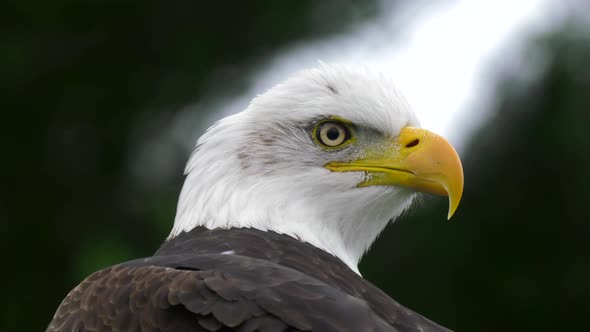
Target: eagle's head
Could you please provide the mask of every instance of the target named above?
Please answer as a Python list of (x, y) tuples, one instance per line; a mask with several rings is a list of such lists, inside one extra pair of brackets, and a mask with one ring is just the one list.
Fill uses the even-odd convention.
[(301, 72), (254, 99), (243, 112), (221, 119), (198, 140), (198, 144), (186, 167), (186, 180), (180, 196), (175, 223), (170, 238), (198, 226), (213, 228), (248, 227), (291, 235), (337, 256), (356, 272), (359, 260), (389, 221), (393, 220), (409, 207), (418, 191), (449, 196), (449, 219), (459, 205), (463, 187), (463, 172), (457, 153), (447, 141), (435, 134), (420, 128), (418, 120), (406, 101), (390, 80), (378, 75), (341, 66), (322, 65), (318, 68)]

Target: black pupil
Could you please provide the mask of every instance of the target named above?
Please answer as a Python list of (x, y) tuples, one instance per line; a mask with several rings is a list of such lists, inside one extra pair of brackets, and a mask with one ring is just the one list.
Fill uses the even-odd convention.
[(332, 127), (329, 129), (328, 130), (326, 134), (326, 137), (331, 140), (335, 140), (339, 138), (340, 134), (340, 132), (337, 127)]

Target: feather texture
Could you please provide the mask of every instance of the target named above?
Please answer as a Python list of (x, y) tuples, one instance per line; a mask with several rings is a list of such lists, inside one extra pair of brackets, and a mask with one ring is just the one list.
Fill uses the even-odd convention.
[[(47, 331), (323, 331), (449, 331), (403, 307), (358, 275), (334, 256), (312, 246), (285, 235), (251, 229), (211, 230), (198, 228), (166, 242), (153, 257), (128, 262), (99, 271), (91, 275), (70, 292), (58, 309)], [(230, 246), (235, 254), (222, 254)]]

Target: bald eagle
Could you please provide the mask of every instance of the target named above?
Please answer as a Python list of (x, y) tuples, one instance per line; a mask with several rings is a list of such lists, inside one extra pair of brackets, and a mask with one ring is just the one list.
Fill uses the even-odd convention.
[(420, 127), (418, 120), (406, 101), (390, 80), (378, 74), (343, 66), (322, 64), (317, 68), (300, 72), (254, 99), (243, 112), (221, 119), (201, 137), (185, 168), (186, 179), (179, 199), (175, 221), (170, 235), (153, 256), (127, 262), (98, 271), (86, 278), (68, 294), (56, 311), (47, 331), (449, 331), (443, 327), (400, 305), (361, 276), (357, 267), (360, 259), (386, 225), (400, 215), (420, 192), (449, 196), (449, 219), (458, 206), (463, 191), (463, 170), (456, 151), (441, 137)]

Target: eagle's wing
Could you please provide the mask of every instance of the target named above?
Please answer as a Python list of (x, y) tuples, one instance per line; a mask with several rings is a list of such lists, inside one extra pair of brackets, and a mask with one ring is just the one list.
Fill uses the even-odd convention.
[(129, 262), (99, 271), (91, 275), (69, 293), (58, 309), (47, 331), (262, 331), (397, 331), (374, 314), (365, 302), (295, 270), (263, 260), (237, 255), (206, 254), (195, 256), (162, 256)]

